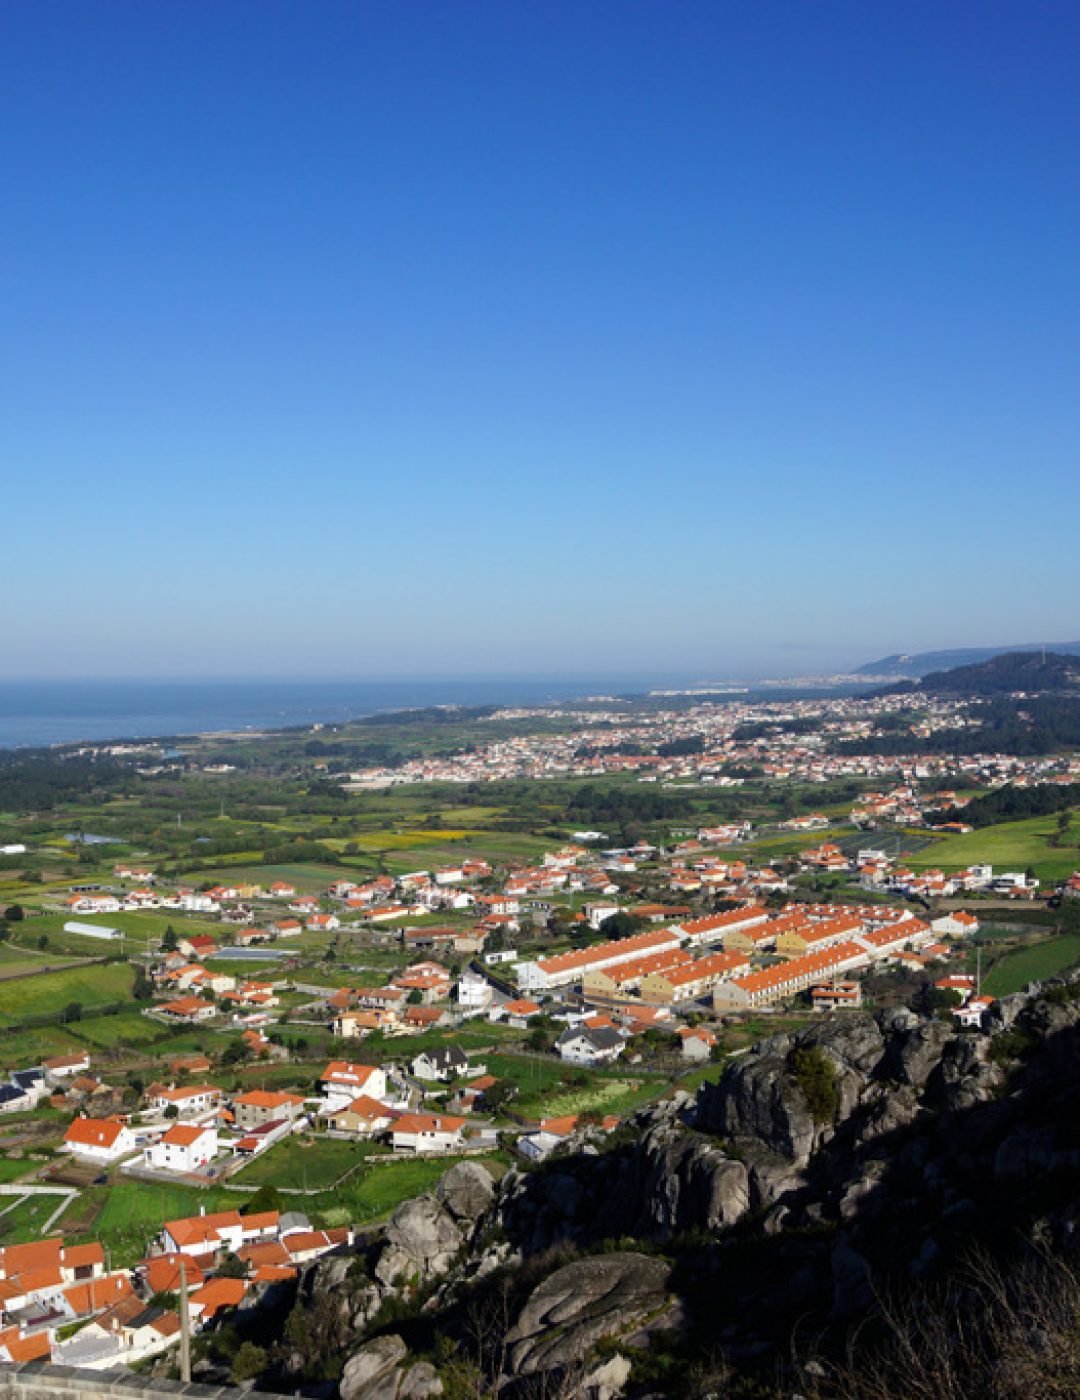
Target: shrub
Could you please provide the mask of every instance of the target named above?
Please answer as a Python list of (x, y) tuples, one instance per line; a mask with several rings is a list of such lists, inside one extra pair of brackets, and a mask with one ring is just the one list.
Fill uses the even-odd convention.
[(238, 1349), (234, 1357), (231, 1370), (231, 1376), (234, 1384), (253, 1379), (262, 1373), (267, 1367), (269, 1358), (267, 1352), (253, 1342), (244, 1341)]
[(817, 1123), (829, 1122), (834, 1118), (839, 1102), (835, 1070), (831, 1062), (818, 1046), (796, 1048), (790, 1056), (789, 1065), (813, 1119)]

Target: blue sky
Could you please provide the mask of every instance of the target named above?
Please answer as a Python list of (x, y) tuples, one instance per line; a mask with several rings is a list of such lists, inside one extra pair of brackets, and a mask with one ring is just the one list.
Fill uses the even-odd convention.
[(704, 676), (819, 672), (897, 649), (1080, 637), (1076, 512), (1080, 475), (1080, 105), (1074, 82), (1080, 11), (1074, 3), (732, 3), (654, 0), (317, 1), (13, 2), (0, 8), (0, 306), (0, 422), (7, 614), (0, 636), (0, 675), (692, 672)]

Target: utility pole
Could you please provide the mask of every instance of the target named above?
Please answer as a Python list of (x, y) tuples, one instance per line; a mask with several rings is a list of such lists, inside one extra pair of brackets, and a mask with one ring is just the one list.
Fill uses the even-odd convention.
[(179, 1260), (180, 1282), (180, 1293), (179, 1306), (181, 1329), (180, 1365), (181, 1381), (185, 1384), (191, 1384), (190, 1329), (190, 1318), (187, 1285), (186, 1260), (182, 1251)]

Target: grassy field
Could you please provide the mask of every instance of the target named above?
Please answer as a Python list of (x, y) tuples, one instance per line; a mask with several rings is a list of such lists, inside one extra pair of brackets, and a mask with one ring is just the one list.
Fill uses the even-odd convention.
[(995, 996), (1004, 996), (1024, 989), (1030, 982), (1050, 978), (1080, 962), (1080, 934), (1070, 934), (1044, 940), (1004, 954), (983, 977), (982, 985), (984, 993)]
[(319, 1192), (334, 1185), (340, 1178), (363, 1162), (372, 1153), (372, 1144), (332, 1139), (306, 1139), (294, 1137), (260, 1155), (234, 1179), (236, 1183), (255, 1189), (265, 1183), (288, 1189)]
[[(397, 1159), (388, 1157), (379, 1159), (349, 1179), (338, 1192), (313, 1199), (310, 1206), (301, 1206), (306, 1212), (326, 1226), (370, 1222), (388, 1214), (404, 1201), (432, 1190), (453, 1163), (449, 1160)], [(477, 1159), (500, 1176), (509, 1158), (500, 1154)]]
[[(51, 1195), (0, 1198), (0, 1245), (34, 1242), (41, 1238), (43, 1227), (62, 1202), (62, 1197)], [(10, 1209), (2, 1210), (9, 1205)]]
[[(147, 1244), (168, 1220), (196, 1214), (202, 1206), (207, 1212), (240, 1208), (248, 1197), (244, 1192), (213, 1188), (204, 1192), (194, 1188), (121, 1179), (113, 1184), (88, 1188), (56, 1224), (73, 1242), (99, 1238), (108, 1249), (113, 1267), (130, 1265), (145, 1257)], [(338, 1189), (288, 1198), (290, 1208), (301, 1210), (316, 1224), (330, 1226), (370, 1222), (393, 1211), (402, 1201), (431, 1190), (453, 1163), (445, 1159), (386, 1159), (355, 1174)], [(480, 1160), (500, 1175), (508, 1160), (498, 1153)], [(246, 1174), (240, 1184), (256, 1187), (257, 1182)], [(357, 1145), (334, 1143), (339, 1146), (358, 1153)]]
[(587, 1086), (567, 1088), (550, 1094), (543, 1094), (534, 1099), (525, 1097), (515, 1103), (514, 1108), (527, 1116), (558, 1117), (571, 1114), (590, 1113), (623, 1115), (638, 1107), (663, 1095), (669, 1088), (667, 1081), (658, 1076), (644, 1079), (599, 1078)]
[(0, 944), (0, 980), (19, 973), (38, 971), (48, 960), (47, 955), (35, 954), (10, 944)]
[(61, 1012), (68, 1004), (78, 1002), (86, 1009), (130, 999), (135, 970), (128, 964), (116, 963), (67, 970), (9, 982), (0, 982), (0, 1029), (21, 1023), (25, 1018), (47, 1013)]
[(121, 1180), (107, 1186), (91, 1187), (82, 1193), (58, 1224), (74, 1242), (98, 1238), (109, 1250), (113, 1267), (128, 1266), (145, 1257), (147, 1244), (167, 1220), (197, 1214), (201, 1205), (210, 1210), (237, 1208), (245, 1199), (242, 1195), (215, 1190), (203, 1191), (187, 1187)]
[(141, 1011), (133, 1006), (130, 1010), (124, 1010), (116, 1014), (89, 1019), (75, 1024), (73, 1028), (73, 1035), (91, 1050), (122, 1045), (134, 1047), (146, 1045), (159, 1040), (170, 1052), (172, 1047), (162, 1025), (143, 1015)]
[(57, 1025), (17, 1031), (6, 1031), (0, 1038), (0, 1068), (6, 1069), (23, 1068), (38, 1064), (45, 1059), (73, 1053), (85, 1048), (84, 1044), (66, 1029)]
[[(203, 882), (222, 883), (250, 882), (266, 889), (276, 881), (292, 883), (300, 894), (317, 894), (325, 890), (332, 881), (339, 879), (361, 880), (361, 874), (356, 868), (348, 865), (301, 863), (270, 865), (251, 863), (250, 853), (242, 853), (238, 861), (220, 857), (218, 863), (185, 876), (185, 881), (197, 886)], [(285, 911), (288, 900), (274, 901)]]
[(18, 945), (36, 952), (38, 941), (43, 934), (48, 938), (47, 956), (62, 952), (84, 957), (96, 957), (121, 950), (120, 941), (110, 942), (64, 932), (63, 924), (72, 919), (88, 923), (123, 929), (125, 936), (121, 949), (127, 954), (143, 952), (151, 943), (156, 945), (170, 925), (181, 936), (201, 933), (220, 938), (223, 926), (215, 922), (191, 917), (175, 911), (82, 915), (42, 912), (13, 926), (12, 946)]
[[(18, 1160), (8, 1157), (0, 1157), (0, 1183), (7, 1184), (17, 1181), (40, 1164), (25, 1160)], [(0, 1211), (13, 1198), (3, 1197), (0, 1201)]]
[[(516, 1084), (519, 1093), (512, 1103), (513, 1111), (529, 1118), (554, 1117), (574, 1113), (589, 1112), (623, 1114), (640, 1105), (658, 1097), (669, 1089), (668, 1081), (661, 1076), (635, 1077), (628, 1071), (625, 1076), (606, 1075), (578, 1066), (567, 1066), (555, 1062), (507, 1054), (493, 1054), (485, 1058), (488, 1070), (499, 1082)], [(573, 1084), (573, 1079), (584, 1076), (586, 1084)]]
[(976, 863), (990, 863), (998, 870), (1026, 870), (1030, 865), (1043, 883), (1062, 880), (1080, 867), (1080, 814), (1074, 813), (1064, 839), (1067, 845), (1061, 848), (1050, 847), (1048, 840), (1057, 833), (1057, 817), (1053, 815), (1014, 822), (1002, 823), (968, 833), (944, 838), (908, 857), (908, 865), (916, 869), (939, 868), (947, 871), (961, 869)]

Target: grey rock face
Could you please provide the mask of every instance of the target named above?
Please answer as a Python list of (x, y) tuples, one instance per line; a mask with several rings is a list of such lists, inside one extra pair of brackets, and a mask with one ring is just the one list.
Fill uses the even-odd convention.
[(969, 1108), (992, 1097), (1005, 1080), (1005, 1071), (987, 1057), (991, 1045), (986, 1037), (971, 1035), (957, 1037), (946, 1044), (940, 1061), (927, 1080), (926, 1099), (935, 1107), (953, 1111)]
[(631, 1361), (621, 1354), (615, 1354), (591, 1369), (583, 1379), (582, 1390), (591, 1400), (613, 1400), (622, 1394), (631, 1374)]
[(787, 1061), (790, 1042), (787, 1037), (768, 1043), (728, 1066), (718, 1086), (704, 1085), (699, 1103), (699, 1120), (704, 1126), (735, 1140), (751, 1139), (778, 1155), (800, 1164), (808, 1162), (814, 1144), (815, 1126), (809, 1110), (790, 1073)]
[(408, 1352), (404, 1342), (398, 1335), (385, 1335), (367, 1343), (352, 1355), (346, 1363), (340, 1381), (341, 1400), (373, 1400), (385, 1383), (392, 1382), (395, 1388), (389, 1394), (396, 1395), (398, 1371)]
[(834, 1315), (840, 1317), (847, 1316), (868, 1306), (872, 1300), (872, 1291), (870, 1269), (865, 1259), (854, 1248), (845, 1236), (841, 1236), (834, 1247), (831, 1260), (834, 1290)]
[(419, 1362), (406, 1371), (400, 1380), (395, 1400), (427, 1400), (443, 1394), (444, 1387), (434, 1367), (428, 1362)]
[(942, 1020), (919, 1020), (915, 1026), (890, 1040), (883, 1066), (889, 1078), (919, 1090), (924, 1087), (931, 1072), (941, 1060), (945, 1044), (954, 1034), (953, 1028)]
[(602, 1337), (625, 1335), (665, 1305), (670, 1268), (662, 1260), (634, 1253), (617, 1253), (578, 1260), (552, 1273), (533, 1292), (507, 1337), (510, 1375), (527, 1375), (550, 1370), (564, 1370), (580, 1364)]
[(435, 1189), (435, 1198), (456, 1220), (474, 1222), (492, 1205), (495, 1194), (495, 1184), (491, 1175), (483, 1166), (471, 1161), (463, 1161), (453, 1166), (442, 1178)]
[(464, 1243), (464, 1236), (447, 1211), (431, 1196), (422, 1196), (401, 1204), (395, 1212), (386, 1230), (386, 1246), (375, 1267), (375, 1278), (388, 1286), (407, 1276), (416, 1275), (422, 1282), (445, 1272)]
[(730, 1159), (713, 1141), (669, 1127), (661, 1127), (648, 1134), (642, 1143), (638, 1180), (635, 1184), (635, 1196), (645, 1204), (641, 1219), (634, 1223), (636, 1230), (666, 1234), (694, 1228), (716, 1229), (736, 1223), (749, 1209), (748, 1171), (742, 1162)]

